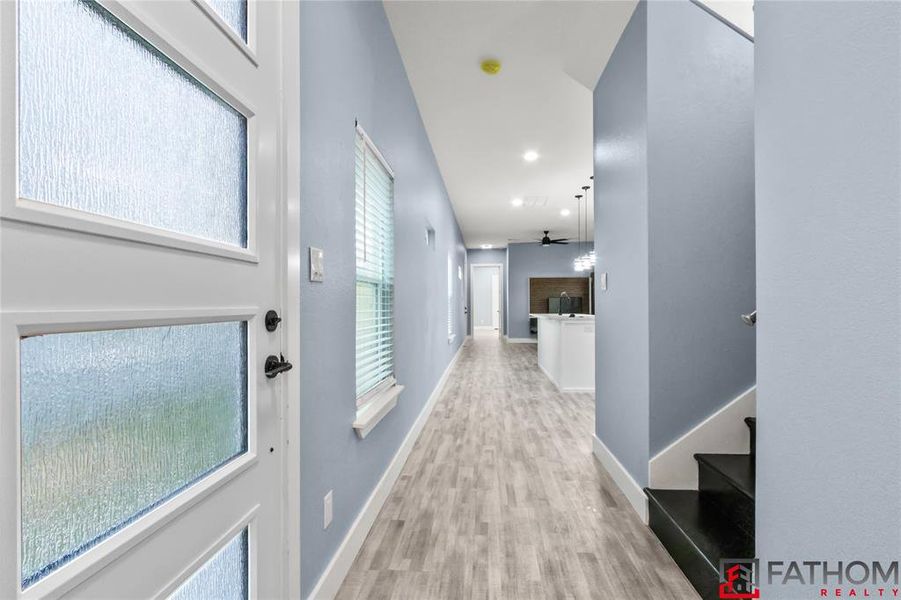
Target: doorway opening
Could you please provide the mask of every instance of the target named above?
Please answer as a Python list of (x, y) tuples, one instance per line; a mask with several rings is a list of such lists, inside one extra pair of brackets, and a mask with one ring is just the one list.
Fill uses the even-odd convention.
[(471, 320), (473, 336), (500, 336), (503, 332), (503, 264), (481, 264), (471, 266)]

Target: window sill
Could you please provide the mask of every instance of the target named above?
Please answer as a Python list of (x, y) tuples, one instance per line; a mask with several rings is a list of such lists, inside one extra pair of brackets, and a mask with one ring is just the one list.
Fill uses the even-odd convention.
[(381, 420), (386, 415), (396, 406), (398, 397), (404, 389), (404, 386), (395, 384), (376, 395), (363, 405), (358, 407), (353, 427), (360, 439), (364, 439)]

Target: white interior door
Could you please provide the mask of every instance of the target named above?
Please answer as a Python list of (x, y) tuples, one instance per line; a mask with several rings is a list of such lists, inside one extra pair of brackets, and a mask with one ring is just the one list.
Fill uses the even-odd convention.
[(499, 329), (500, 311), (500, 277), (499, 270), (496, 269), (491, 278), (491, 311), (492, 325), (494, 329)]
[(0, 407), (0, 597), (181, 598), (272, 598), (285, 594), (283, 385), (287, 374), (269, 380), (263, 373), (266, 357), (282, 353), (283, 326), (268, 332), (263, 317), (272, 308), (282, 315), (284, 259), (280, 111), (283, 34), (281, 2), (231, 0), (104, 2), (24, 0), (0, 3)]

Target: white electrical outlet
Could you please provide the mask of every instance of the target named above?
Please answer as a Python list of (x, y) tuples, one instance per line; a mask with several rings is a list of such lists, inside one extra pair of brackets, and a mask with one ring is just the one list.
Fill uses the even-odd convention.
[(324, 529), (328, 528), (332, 521), (333, 517), (333, 490), (331, 490), (324, 496), (323, 503), (323, 527)]
[(603, 291), (607, 291), (607, 274), (606, 272), (602, 272), (601, 274), (600, 272), (600, 289)]

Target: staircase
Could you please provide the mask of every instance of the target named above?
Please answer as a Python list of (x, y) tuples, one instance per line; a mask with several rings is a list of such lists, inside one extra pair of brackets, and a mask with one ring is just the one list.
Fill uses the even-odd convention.
[(718, 600), (719, 562), (721, 558), (753, 558), (755, 554), (755, 478), (756, 418), (749, 417), (744, 420), (751, 432), (750, 454), (695, 454), (699, 476), (699, 491), (687, 490), (645, 489), (649, 502), (649, 525), (704, 600)]

